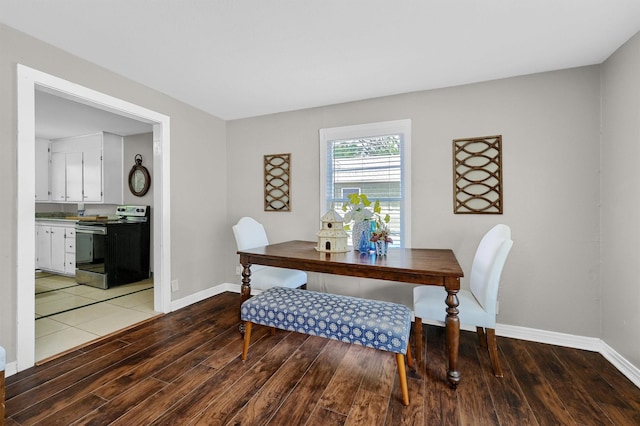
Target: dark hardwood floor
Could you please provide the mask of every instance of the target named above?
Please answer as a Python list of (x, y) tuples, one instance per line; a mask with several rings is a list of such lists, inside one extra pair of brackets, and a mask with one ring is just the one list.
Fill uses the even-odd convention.
[(474, 333), (462, 332), (459, 365), (463, 380), (455, 392), (445, 382), (445, 362), (444, 329), (425, 325), (423, 341), (426, 366), (409, 372), (410, 407), (402, 406), (394, 354), (290, 332), (278, 331), (273, 336), (263, 327), (254, 327), (248, 361), (241, 362), (242, 339), (238, 331), (239, 294), (225, 293), (205, 301), (157, 318), (51, 361), (7, 378), (7, 425), (30, 424), (205, 425), (241, 424), (246, 425), (399, 425), (403, 424), (552, 425), (640, 425), (640, 390), (597, 353), (504, 338), (498, 341), (504, 373), (503, 380), (493, 377), (487, 352), (479, 347)]

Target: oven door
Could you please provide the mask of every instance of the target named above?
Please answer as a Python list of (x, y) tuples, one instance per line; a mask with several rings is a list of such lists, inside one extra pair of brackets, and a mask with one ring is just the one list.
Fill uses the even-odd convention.
[(79, 284), (83, 284), (104, 289), (108, 288), (105, 264), (105, 253), (107, 233), (107, 227), (104, 225), (88, 225), (78, 224), (76, 227), (76, 280)]

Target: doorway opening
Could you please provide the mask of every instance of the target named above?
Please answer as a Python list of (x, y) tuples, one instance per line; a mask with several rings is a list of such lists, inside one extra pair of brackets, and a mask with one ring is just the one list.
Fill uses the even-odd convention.
[(170, 160), (169, 156), (170, 132), (170, 117), (159, 113), (34, 69), (17, 64), (17, 130), (18, 177), (17, 200), (17, 301), (16, 311), (17, 321), (16, 339), (17, 372), (35, 365), (35, 305), (34, 301), (35, 287), (35, 143), (35, 90), (40, 90), (93, 107), (152, 125), (153, 131), (153, 160), (155, 172), (153, 201), (155, 207), (153, 220), (154, 280), (154, 310), (163, 313), (170, 312), (171, 295), (170, 280)]

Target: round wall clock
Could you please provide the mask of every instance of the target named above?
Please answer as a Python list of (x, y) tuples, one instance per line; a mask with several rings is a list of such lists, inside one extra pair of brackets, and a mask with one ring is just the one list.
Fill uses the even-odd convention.
[(136, 164), (132, 168), (129, 174), (128, 183), (129, 181), (129, 187), (132, 194), (139, 197), (144, 196), (148, 191), (150, 187), (151, 182), (151, 178), (149, 173), (146, 167), (142, 166), (142, 156), (138, 153), (134, 158)]

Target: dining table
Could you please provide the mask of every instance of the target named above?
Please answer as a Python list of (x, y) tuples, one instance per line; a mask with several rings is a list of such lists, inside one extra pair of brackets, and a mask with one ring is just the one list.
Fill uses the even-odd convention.
[[(412, 284), (443, 286), (448, 294), (443, 301), (443, 313), (446, 312), (445, 321), (448, 357), (447, 380), (452, 387), (456, 388), (460, 381), (460, 373), (458, 369), (458, 357), (460, 328), (457, 293), (460, 289), (460, 280), (464, 274), (452, 249), (410, 248), (389, 248), (386, 255), (380, 257), (373, 252), (363, 252), (352, 250), (344, 252), (326, 252), (317, 250), (317, 242), (294, 240), (238, 251), (242, 268), (241, 303), (251, 296), (251, 265), (261, 265), (301, 270), (310, 272), (386, 280)], [(422, 340), (422, 329), (420, 320), (415, 322), (416, 359), (421, 360)]]

